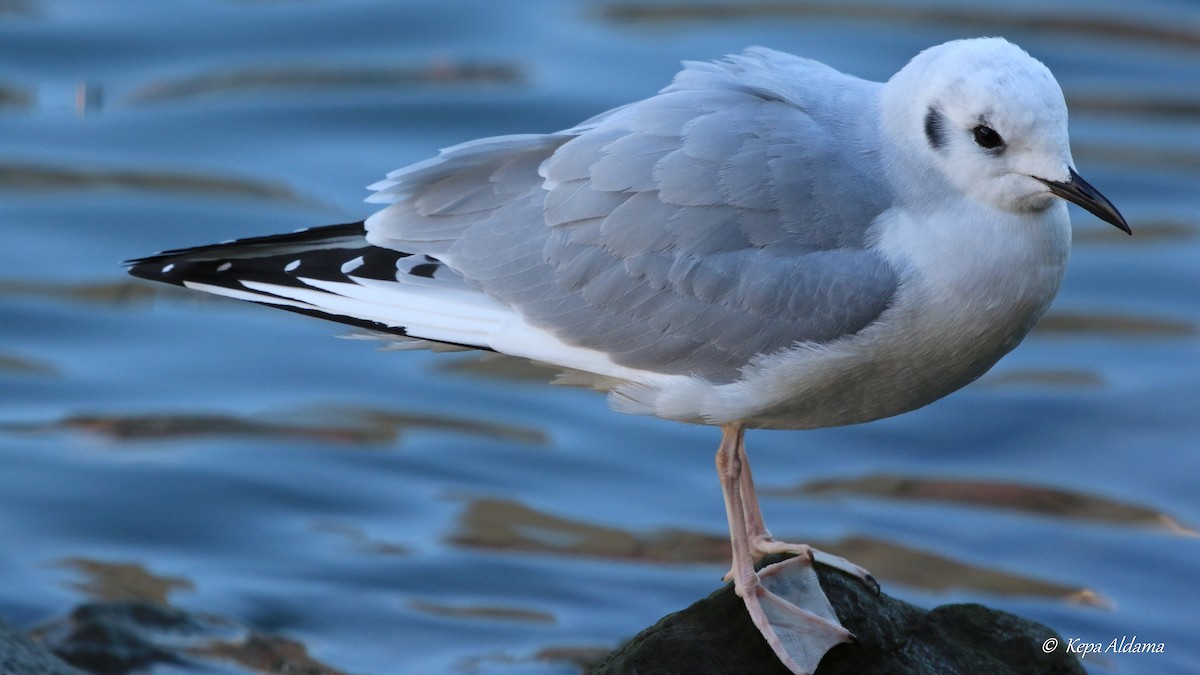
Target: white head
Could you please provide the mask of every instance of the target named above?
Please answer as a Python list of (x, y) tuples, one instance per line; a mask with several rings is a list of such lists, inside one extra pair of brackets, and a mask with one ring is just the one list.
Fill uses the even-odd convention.
[(1036, 212), (1053, 206), (1056, 196), (1073, 201), (1118, 227), (1129, 230), (1113, 206), (1076, 174), (1069, 145), (1066, 102), (1057, 81), (1045, 66), (1018, 47), (999, 37), (952, 41), (919, 53), (883, 87), (882, 112), (886, 131), (904, 154), (942, 177), (966, 197), (1006, 212)]

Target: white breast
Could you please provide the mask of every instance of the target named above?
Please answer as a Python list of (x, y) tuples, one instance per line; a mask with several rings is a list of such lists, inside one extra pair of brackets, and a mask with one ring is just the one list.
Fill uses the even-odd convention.
[(742, 419), (752, 426), (772, 428), (816, 428), (863, 422), (902, 413), (930, 403), (976, 379), (1019, 342), (1048, 307), (1060, 285), (1069, 251), (1070, 230), (1064, 204), (1029, 215), (1001, 215), (989, 209), (960, 208), (957, 219), (917, 218), (896, 210), (879, 223), (877, 246), (897, 269), (904, 270), (904, 280), (893, 304), (877, 322), (856, 334), (825, 344), (804, 343), (787, 350), (763, 356), (744, 369), (742, 379), (719, 387), (697, 380), (650, 394), (642, 388), (633, 389), (636, 405), (621, 401), (620, 388), (614, 406), (630, 412), (647, 412), (674, 419), (720, 423)]

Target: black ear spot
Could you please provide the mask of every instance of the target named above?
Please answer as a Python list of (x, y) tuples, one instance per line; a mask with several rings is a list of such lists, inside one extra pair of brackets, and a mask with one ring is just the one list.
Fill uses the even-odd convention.
[(931, 107), (926, 114), (924, 121), (924, 129), (929, 145), (935, 150), (940, 150), (946, 144), (945, 118), (937, 111)]

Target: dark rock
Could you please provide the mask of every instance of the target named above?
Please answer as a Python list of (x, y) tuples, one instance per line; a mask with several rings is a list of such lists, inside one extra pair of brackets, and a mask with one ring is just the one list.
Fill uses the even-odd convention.
[[(284, 637), (256, 632), (231, 620), (217, 616), (194, 613), (154, 602), (137, 601), (88, 602), (78, 607), (67, 617), (37, 629), (35, 636), (45, 647), (63, 660), (92, 675), (123, 675), (150, 670), (156, 672), (163, 663), (170, 672), (215, 668), (221, 672), (288, 673), (294, 675), (346, 675), (310, 657), (304, 644)], [(62, 671), (44, 671), (49, 675), (83, 675), (80, 671), (69, 669)], [(11, 675), (41, 672), (17, 669)], [(10, 675), (9, 671), (0, 670), (0, 675)]]
[(0, 675), (84, 675), (82, 672), (64, 663), (43, 646), (0, 622)]
[[(864, 583), (839, 571), (818, 564), (817, 569), (824, 590), (844, 626), (856, 636), (856, 642), (835, 646), (822, 660), (816, 675), (928, 675), (932, 674), (1049, 675), (1085, 674), (1078, 658), (1061, 648), (1047, 655), (1042, 649), (1046, 639), (1060, 636), (1043, 625), (977, 604), (943, 605), (927, 611), (900, 600), (872, 592)], [(687, 673), (694, 675), (788, 674), (751, 622), (742, 603), (730, 584), (679, 612), (667, 616), (638, 635), (588, 671), (593, 675), (636, 673), (640, 675)]]
[(195, 624), (187, 615), (177, 610), (151, 603), (137, 602), (86, 603), (76, 608), (67, 620), (40, 630), (39, 637), (53, 652), (65, 661), (90, 673), (101, 675), (119, 675), (158, 663), (182, 664), (183, 660), (173, 650), (160, 646), (157, 636), (169, 633), (184, 633), (193, 629)]

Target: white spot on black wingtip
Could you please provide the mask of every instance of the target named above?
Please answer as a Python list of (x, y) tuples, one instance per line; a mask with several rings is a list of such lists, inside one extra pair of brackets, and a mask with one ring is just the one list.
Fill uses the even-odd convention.
[(228, 262), (221, 263), (216, 269), (217, 272), (223, 272), (227, 271), (233, 267), (232, 263), (227, 261)]
[(291, 262), (284, 268), (286, 273), (287, 272), (289, 273), (294, 271), (299, 268), (301, 264), (301, 260), (298, 259)]
[(340, 268), (341, 273), (347, 275), (351, 274), (355, 270), (363, 266), (365, 261), (363, 256), (359, 256), (342, 264)]
[(167, 274), (171, 272), (175, 267), (175, 263), (169, 263), (162, 268), (161, 271), (162, 274)]
[(432, 279), (434, 275), (443, 265), (438, 259), (428, 255), (422, 255), (408, 258), (400, 258), (395, 261), (396, 271), (397, 275), (406, 275), (414, 277), (420, 277)]

